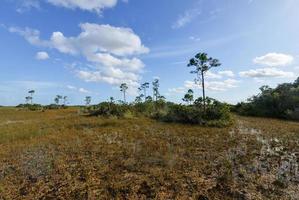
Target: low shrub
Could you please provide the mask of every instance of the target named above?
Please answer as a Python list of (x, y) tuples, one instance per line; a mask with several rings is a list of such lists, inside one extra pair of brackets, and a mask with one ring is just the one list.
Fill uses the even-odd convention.
[(223, 104), (219, 102), (216, 101), (211, 104), (207, 104), (206, 111), (204, 111), (203, 107), (198, 105), (189, 105), (173, 104), (168, 105), (167, 111), (166, 113), (158, 114), (154, 117), (159, 120), (167, 122), (185, 123), (190, 124), (195, 124), (211, 126), (225, 126), (230, 125), (232, 121), (229, 108), (230, 107), (225, 104)]
[(231, 119), (229, 106), (225, 104), (219, 102), (213, 99), (208, 99), (205, 112), (203, 108), (203, 105), (199, 103), (192, 105), (188, 105), (176, 104), (171, 102), (159, 101), (155, 102), (149, 101), (145, 102), (141, 102), (133, 104), (117, 104), (110, 102), (104, 102), (97, 105), (88, 111), (90, 116), (118, 117), (131, 118), (143, 116), (152, 118), (160, 121), (167, 122), (171, 122), (191, 124), (195, 124), (213, 126), (226, 126), (230, 124), (232, 120)]
[(125, 104), (117, 104), (109, 102), (104, 102), (94, 106), (92, 110), (90, 111), (90, 115), (93, 116), (104, 116), (109, 117), (113, 116), (120, 117), (124, 117), (126, 112), (127, 112), (130, 110), (130, 106)]
[(43, 106), (39, 104), (20, 104), (15, 107), (20, 108), (31, 110), (32, 111), (43, 110)]

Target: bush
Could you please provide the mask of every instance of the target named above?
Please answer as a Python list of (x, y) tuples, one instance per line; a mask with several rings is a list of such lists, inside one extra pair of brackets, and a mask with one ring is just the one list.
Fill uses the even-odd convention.
[(133, 104), (117, 104), (110, 102), (104, 102), (97, 105), (92, 107), (94, 108), (89, 111), (90, 116), (118, 117), (130, 118), (144, 116), (148, 117), (165, 122), (171, 122), (191, 124), (195, 124), (213, 126), (228, 126), (231, 122), (231, 118), (230, 113), (229, 106), (221, 103), (213, 99), (209, 99), (207, 102), (206, 112), (204, 112), (202, 104), (198, 103), (195, 105), (184, 105), (167, 102), (160, 100), (156, 102), (150, 101), (145, 102), (141, 103), (141, 102)]
[(19, 105), (15, 107), (19, 108), (28, 109), (32, 111), (43, 110), (43, 106), (39, 104), (19, 104)]
[(160, 120), (162, 121), (169, 122), (190, 123), (191, 124), (202, 124), (204, 123), (202, 114), (201, 110), (196, 107), (192, 106), (188, 106), (175, 104), (168, 106), (166, 114), (161, 112), (157, 113), (155, 117)]
[(121, 104), (117, 104), (109, 102), (104, 102), (94, 106), (94, 107), (92, 111), (90, 111), (90, 115), (93, 116), (104, 116), (109, 117), (113, 116), (120, 117), (124, 117), (126, 113), (130, 111), (130, 107), (129, 105)]

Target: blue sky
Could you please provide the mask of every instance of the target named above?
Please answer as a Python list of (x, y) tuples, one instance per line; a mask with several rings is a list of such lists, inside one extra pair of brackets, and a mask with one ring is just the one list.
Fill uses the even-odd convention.
[(155, 0), (145, 0), (5, 0), (0, 3), (0, 105), (12, 105), (23, 103), (28, 90), (35, 89), (34, 102), (45, 104), (52, 103), (56, 94), (68, 96), (70, 104), (83, 104), (85, 96), (92, 96), (92, 102), (97, 103), (106, 100), (112, 95), (115, 99), (122, 99), (118, 86), (123, 82), (129, 83), (129, 100), (134, 100), (139, 83), (152, 81), (155, 76), (160, 78), (160, 93), (169, 100), (180, 102), (184, 93), (190, 88), (195, 90), (198, 97), (202, 89), (193, 83), (194, 77), (186, 66), (190, 58), (199, 52), (206, 52), (211, 56), (219, 59), (222, 64), (219, 68), (212, 69), (207, 75), (207, 95), (232, 104), (245, 99), (257, 93), (259, 87), (266, 84), (273, 87), (280, 83), (294, 81), (299, 75), (299, 31), (298, 14), (299, 1), (295, 0)]

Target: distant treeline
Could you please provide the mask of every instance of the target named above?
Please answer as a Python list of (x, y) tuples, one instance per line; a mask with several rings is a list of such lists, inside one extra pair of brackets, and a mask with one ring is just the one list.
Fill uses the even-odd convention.
[(242, 115), (254, 116), (269, 117), (288, 119), (295, 120), (299, 120), (299, 76), (294, 83), (286, 83), (278, 85), (276, 88), (271, 88), (268, 86), (262, 86), (260, 89), (261, 92), (257, 95), (254, 96), (247, 100), (247, 102), (243, 102), (238, 104), (234, 107), (234, 111)]
[(60, 109), (64, 109), (68, 107), (65, 105), (60, 105), (54, 104), (46, 105), (36, 104), (32, 104), (26, 103), (28, 104), (20, 104), (15, 107), (20, 108), (27, 109), (33, 111), (43, 110)]

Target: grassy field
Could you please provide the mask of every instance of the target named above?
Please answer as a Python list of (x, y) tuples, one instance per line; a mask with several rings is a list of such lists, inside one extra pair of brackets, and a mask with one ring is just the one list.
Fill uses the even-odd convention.
[(205, 128), (198, 126), (162, 123), (145, 118), (109, 119), (79, 115), (76, 108), (35, 112), (10, 108), (0, 108), (0, 199), (197, 199), (201, 200), (214, 199), (299, 199), (299, 170), (298, 166), (299, 152), (299, 123), (271, 119), (257, 118), (250, 118), (235, 116), (236, 121), (234, 126), (226, 128)]

